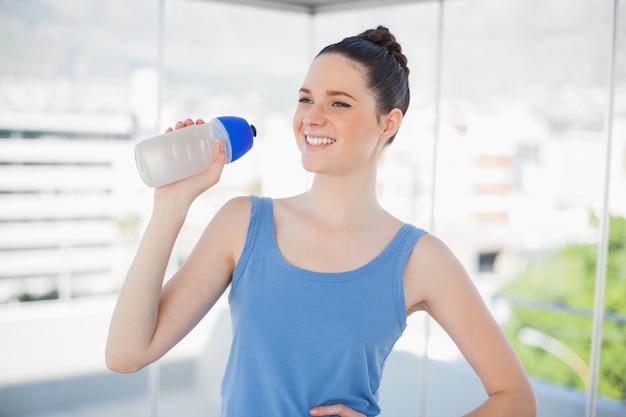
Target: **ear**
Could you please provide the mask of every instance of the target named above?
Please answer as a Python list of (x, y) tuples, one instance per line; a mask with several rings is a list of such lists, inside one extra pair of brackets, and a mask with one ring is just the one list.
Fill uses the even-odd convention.
[(401, 110), (397, 108), (393, 108), (387, 115), (382, 116), (382, 124), (381, 137), (380, 135), (381, 140), (386, 141), (395, 134), (398, 130), (403, 120), (403, 116)]

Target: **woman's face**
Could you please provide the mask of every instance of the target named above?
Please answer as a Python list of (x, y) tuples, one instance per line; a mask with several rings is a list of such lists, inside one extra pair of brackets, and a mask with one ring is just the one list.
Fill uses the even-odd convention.
[(339, 175), (355, 169), (376, 166), (380, 150), (386, 138), (382, 138), (384, 126), (377, 114), (375, 99), (366, 86), (361, 68), (352, 61), (339, 54), (330, 53), (319, 56), (314, 60), (299, 92), (298, 106), (293, 118), (293, 127), (296, 140), (302, 155), (302, 162), (305, 169), (312, 172)]

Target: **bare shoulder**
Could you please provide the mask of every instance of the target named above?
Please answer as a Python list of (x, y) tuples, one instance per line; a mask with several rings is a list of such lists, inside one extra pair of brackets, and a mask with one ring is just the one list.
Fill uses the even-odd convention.
[(407, 262), (404, 278), (405, 298), (408, 313), (420, 310), (429, 310), (429, 304), (431, 304), (438, 293), (445, 293), (447, 287), (451, 288), (460, 283), (465, 284), (469, 281), (469, 277), (459, 260), (445, 243), (433, 234), (426, 233), (419, 240), (415, 246)]
[(422, 267), (441, 267), (440, 263), (444, 261), (448, 261), (452, 260), (458, 262), (456, 257), (446, 243), (433, 234), (425, 233), (418, 242), (411, 256), (414, 262), (418, 263)]
[(251, 208), (250, 198), (245, 196), (231, 198), (219, 209), (207, 226), (197, 245), (200, 253), (204, 253), (203, 258), (208, 253), (219, 253), (230, 258), (232, 263), (236, 262), (243, 249), (250, 220)]
[(251, 212), (251, 204), (250, 197), (246, 196), (240, 196), (229, 199), (218, 211), (212, 221), (212, 222), (224, 227), (232, 234), (239, 235), (243, 234), (244, 238), (247, 231), (250, 220)]
[(250, 197), (246, 196), (240, 196), (229, 199), (221, 208), (215, 216), (223, 220), (230, 220), (239, 224), (243, 222), (247, 224), (249, 220), (251, 209)]

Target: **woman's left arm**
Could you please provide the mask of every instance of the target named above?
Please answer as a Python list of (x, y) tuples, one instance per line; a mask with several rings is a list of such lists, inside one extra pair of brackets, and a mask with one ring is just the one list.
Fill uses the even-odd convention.
[(420, 310), (425, 310), (437, 321), (450, 336), (479, 377), (488, 395), (488, 399), (477, 408), (465, 415), (474, 417), (483, 416), (534, 417), (537, 411), (536, 399), (531, 384), (517, 355), (507, 338), (492, 316), (464, 268), (444, 243), (432, 235), (428, 234), (422, 237), (410, 257), (406, 267), (404, 280), (407, 314)]

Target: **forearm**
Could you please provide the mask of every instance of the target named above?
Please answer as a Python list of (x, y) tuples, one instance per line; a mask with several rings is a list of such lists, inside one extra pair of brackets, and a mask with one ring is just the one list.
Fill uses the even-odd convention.
[(106, 348), (106, 361), (109, 368), (119, 372), (134, 372), (152, 360), (149, 353), (151, 343), (158, 319), (159, 305), (164, 277), (172, 250), (185, 218), (188, 207), (181, 206), (172, 201), (157, 199), (149, 222), (119, 294), (116, 306), (112, 316)]

